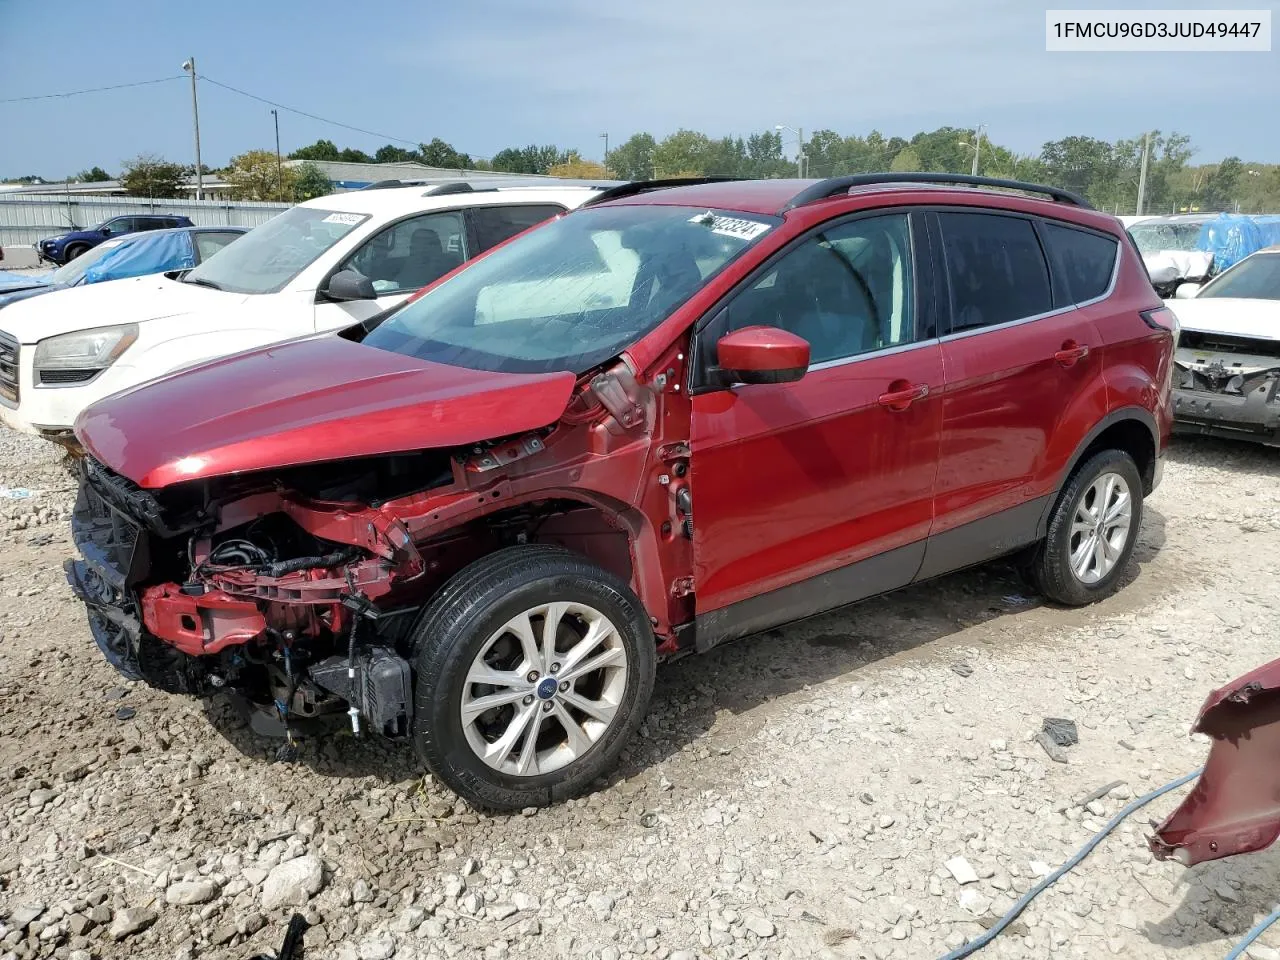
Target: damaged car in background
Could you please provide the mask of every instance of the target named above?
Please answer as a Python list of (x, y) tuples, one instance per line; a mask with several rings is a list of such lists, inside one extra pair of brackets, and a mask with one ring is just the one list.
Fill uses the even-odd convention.
[(1221, 214), (1183, 214), (1141, 218), (1127, 228), (1142, 256), (1155, 290), (1164, 298), (1192, 296), (1196, 286), (1204, 284), (1259, 249), (1280, 243), (1280, 215)]
[(1167, 302), (1177, 317), (1181, 331), (1176, 355), (1175, 424), (1176, 431), (1258, 441), (1270, 445), (1280, 445), (1280, 245), (1254, 253), (1200, 289), (1195, 296)]
[[(803, 181), (640, 183), (618, 187), (486, 254), (403, 304), (334, 335), (317, 334), (220, 360), (105, 398), (82, 413), (74, 430), (86, 453), (72, 530), (82, 558), (66, 566), (102, 653), (123, 674), (176, 694), (229, 696), (246, 708), (256, 729), (290, 738), (332, 729), (410, 739), (429, 770), (474, 806), (505, 811), (550, 803), (587, 790), (618, 758), (647, 711), (657, 663), (1010, 553), (1033, 584), (1059, 604), (1086, 605), (1120, 588), (1139, 533), (1144, 499), (1158, 484), (1171, 420), (1173, 324), (1116, 221), (1057, 188), (940, 174), (892, 174)], [(948, 264), (955, 301), (937, 298), (927, 264)]]

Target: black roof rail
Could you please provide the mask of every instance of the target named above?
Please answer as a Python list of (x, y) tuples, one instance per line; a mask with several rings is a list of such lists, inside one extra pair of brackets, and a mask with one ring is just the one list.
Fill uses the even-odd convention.
[(357, 189), (362, 190), (373, 190), (399, 187), (407, 184), (399, 179), (388, 179), (367, 184)]
[(1087, 209), (1094, 209), (1083, 196), (1060, 188), (1020, 181), (963, 174), (918, 172), (898, 173), (887, 172), (841, 176), (825, 179), (801, 191), (784, 206), (780, 213), (820, 200), (843, 194), (856, 187), (886, 184), (932, 184), (998, 188), (1045, 195), (1056, 201)]
[(424, 191), (423, 196), (436, 196), (463, 193), (475, 192), (475, 189), (471, 183), (466, 181), (451, 181), (433, 186)]
[(700, 177), (672, 178), (635, 181), (606, 189), (579, 206), (580, 208), (652, 191), (685, 186), (737, 181), (745, 178), (726, 176), (704, 176)]

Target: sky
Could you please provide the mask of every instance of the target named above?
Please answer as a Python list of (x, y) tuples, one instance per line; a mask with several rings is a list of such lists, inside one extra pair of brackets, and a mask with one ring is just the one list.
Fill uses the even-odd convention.
[[(62, 0), (56, 5), (0, 0), (0, 100), (175, 77), (165, 82), (63, 98), (0, 103), (0, 177), (33, 174), (55, 179), (96, 164), (115, 174), (124, 160), (145, 153), (189, 164), (194, 158), (190, 84), (180, 66), (194, 56), (199, 74), (278, 103), (380, 134), (363, 134), (280, 110), (280, 142), (284, 153), (322, 137), (370, 152), (389, 141), (406, 147), (437, 136), (474, 156), (487, 157), (507, 146), (550, 142), (599, 160), (606, 131), (613, 147), (638, 130), (662, 136), (685, 126), (718, 137), (788, 127), (904, 136), (945, 125), (968, 128), (986, 123), (989, 138), (1020, 153), (1036, 153), (1045, 141), (1078, 134), (1112, 140), (1155, 129), (1188, 133), (1198, 150), (1192, 162), (1215, 162), (1231, 154), (1253, 162), (1280, 162), (1280, 124), (1275, 123), (1280, 53), (1046, 53), (1044, 7), (1021, 0), (804, 0), (464, 0), (455, 3), (372, 0), (223, 0), (211, 5), (140, 0)], [(202, 160), (213, 167), (248, 149), (275, 147), (270, 107), (201, 79), (198, 91)], [(1197, 0), (1200, 8), (1240, 7)], [(1168, 6), (1129, 1), (1124, 8)]]

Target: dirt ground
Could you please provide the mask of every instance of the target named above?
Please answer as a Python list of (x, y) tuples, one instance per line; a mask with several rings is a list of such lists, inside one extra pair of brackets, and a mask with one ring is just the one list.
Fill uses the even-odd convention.
[[(246, 958), (279, 945), (295, 902), (313, 925), (305, 940), (310, 960), (452, 957), (709, 958), (933, 958), (981, 932), (1043, 873), (1061, 862), (1128, 800), (1199, 766), (1207, 747), (1186, 730), (1209, 689), (1280, 653), (1280, 450), (1211, 441), (1178, 442), (1170, 453), (1164, 484), (1149, 503), (1131, 582), (1113, 599), (1080, 611), (1042, 605), (1003, 564), (976, 569), (661, 668), (652, 712), (617, 776), (585, 799), (523, 816), (478, 817), (421, 774), (410, 749), (343, 738), (307, 746), (299, 763), (273, 763), (273, 745), (257, 740), (220, 704), (181, 699), (124, 682), (103, 662), (63, 579), (70, 483), (47, 444), (0, 433), (0, 942), (0, 958)], [(1183, 796), (1181, 789), (1141, 810), (979, 957), (1219, 958), (1276, 901), (1280, 849), (1187, 869), (1149, 857), (1143, 834)], [(1032, 738), (1045, 716), (1074, 719), (1081, 740), (1056, 764)], [(978, 877), (962, 887), (943, 864), (963, 856)], [(1249, 956), (1280, 959), (1280, 931), (1266, 935)], [(1113, 780), (1123, 784), (1082, 809), (1080, 800)], [(40, 493), (12, 500), (15, 486)]]

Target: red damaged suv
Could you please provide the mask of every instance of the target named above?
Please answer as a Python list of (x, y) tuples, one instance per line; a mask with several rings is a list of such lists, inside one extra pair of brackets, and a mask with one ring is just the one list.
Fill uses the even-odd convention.
[(658, 662), (1011, 553), (1052, 601), (1082, 605), (1111, 593), (1124, 575), (1169, 432), (1173, 324), (1119, 223), (1058, 188), (951, 175), (883, 174), (813, 181), (664, 181), (624, 185), (491, 251), (393, 310), (341, 333), (289, 341), (166, 377), (89, 407), (75, 428), (86, 455), (73, 529), (83, 559), (66, 565), (99, 647), (120, 672), (169, 692), (230, 694), (249, 710), (255, 730), (293, 736), (335, 726), (412, 740), (429, 770), (475, 806), (507, 810), (553, 802), (585, 789), (608, 768), (644, 717)]

